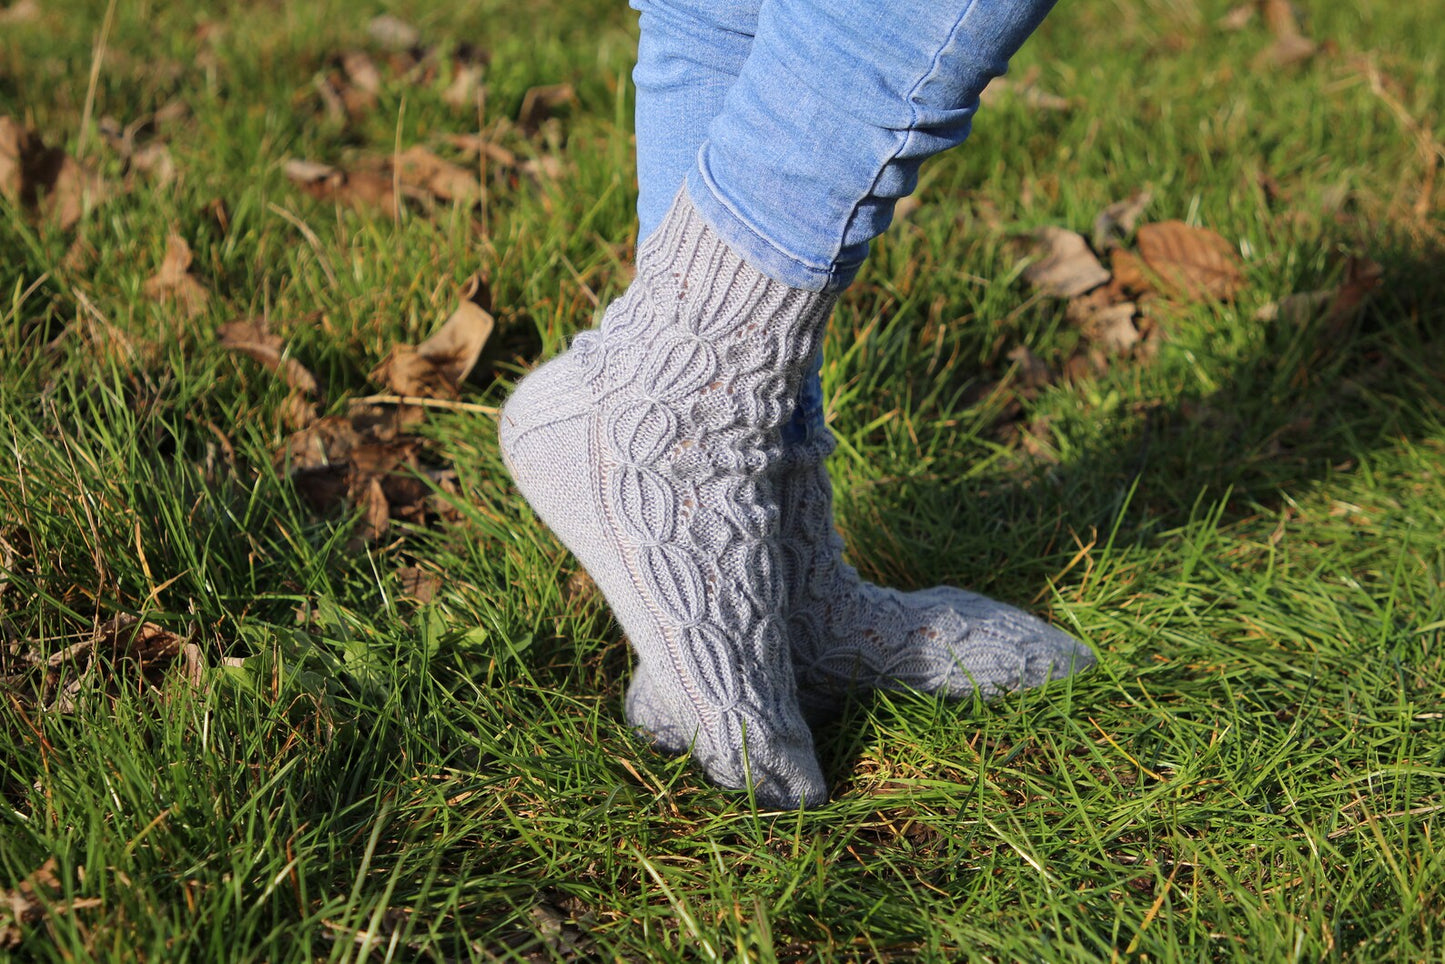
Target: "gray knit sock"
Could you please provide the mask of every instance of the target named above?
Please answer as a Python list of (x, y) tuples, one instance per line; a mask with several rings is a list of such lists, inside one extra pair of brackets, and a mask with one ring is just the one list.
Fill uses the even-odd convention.
[[(985, 699), (1010, 691), (1029, 688), (1087, 669), (1097, 661), (1089, 647), (1021, 610), (974, 593), (948, 587), (905, 593), (864, 582), (843, 559), (844, 544), (832, 522), (832, 491), (824, 463), (835, 442), (824, 427), (807, 440), (788, 446), (778, 474), (783, 569), (788, 592), (788, 631), (801, 708), (814, 724), (838, 713), (847, 696), (873, 689), (921, 691), (955, 699), (976, 694)], [(653, 703), (651, 678), (639, 672), (628, 697), (646, 705)], [(654, 731), (666, 731), (666, 719), (653, 719)]]
[(1021, 610), (970, 592), (943, 586), (906, 593), (864, 582), (843, 558), (843, 542), (833, 524), (832, 490), (824, 463), (834, 444), (831, 433), (824, 427), (803, 443), (790, 447), (778, 479), (784, 568), (789, 594), (788, 628), (799, 689), (810, 719), (838, 706), (840, 697), (851, 690), (910, 689), (955, 698), (976, 694), (986, 699), (1004, 692), (1028, 688), (1086, 669), (1096, 661), (1089, 647)]
[(782, 450), (779, 431), (832, 306), (833, 297), (791, 288), (757, 273), (721, 242), (680, 193), (666, 219), (638, 251), (636, 280), (606, 312), (599, 330), (579, 335), (571, 348), (524, 379), (507, 401), (500, 420), (500, 448), (523, 495), (597, 582), (638, 655), (638, 675), (650, 680), (645, 694), (628, 694), (628, 719), (667, 749), (690, 752), (714, 780), (727, 787), (753, 786), (759, 799), (771, 806), (821, 805), (827, 790), (798, 703), (786, 634), (774, 474)]

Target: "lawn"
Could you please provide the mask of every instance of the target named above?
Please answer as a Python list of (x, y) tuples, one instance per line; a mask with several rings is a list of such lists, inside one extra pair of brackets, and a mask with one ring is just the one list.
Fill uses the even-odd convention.
[[(959, 584), (1036, 611), (1096, 648), (1100, 665), (1083, 677), (984, 705), (897, 694), (862, 700), (816, 735), (834, 800), (809, 813), (769, 813), (637, 741), (622, 718), (628, 647), (591, 583), (521, 501), (500, 463), (492, 413), (519, 376), (560, 349), (626, 286), (635, 232), (630, 80), (636, 16), (617, 0), (337, 3), (12, 0), (0, 9), (0, 960), (560, 960), (1445, 961), (1445, 265), (1445, 30), (1431, 4), (1080, 0), (1056, 10), (981, 112), (967, 146), (926, 166), (919, 190), (837, 309), (824, 374), (840, 529), (865, 576), (905, 588)], [(1062, 295), (1040, 280), (1030, 242), (1048, 227), (1090, 236), (1104, 207), (1148, 193), (1136, 222), (1093, 244), (1111, 279), (1091, 295)], [(1155, 230), (1185, 239), (1184, 280), (1144, 255)], [(465, 344), (436, 364), (414, 350), (450, 317)], [(1220, 289), (1187, 283), (1206, 250)]]

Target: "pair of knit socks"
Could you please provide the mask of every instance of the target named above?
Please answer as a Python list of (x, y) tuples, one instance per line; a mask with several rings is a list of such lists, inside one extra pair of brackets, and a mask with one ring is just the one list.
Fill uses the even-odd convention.
[(786, 445), (781, 433), (833, 306), (834, 296), (789, 287), (751, 268), (698, 216), (684, 192), (638, 252), (636, 277), (595, 329), (520, 382), (501, 413), (500, 439), (503, 456), (525, 498), (594, 578), (637, 653), (637, 669), (626, 702), (629, 721), (665, 749), (690, 752), (715, 782), (731, 788), (750, 787), (765, 807), (820, 806), (828, 797), (807, 721), (856, 688), (908, 688), (954, 696), (1025, 688), (1080, 670), (1094, 661), (1087, 647), (1018, 610), (963, 591), (942, 588), (907, 594), (866, 584), (842, 559), (824, 461), (830, 441)]

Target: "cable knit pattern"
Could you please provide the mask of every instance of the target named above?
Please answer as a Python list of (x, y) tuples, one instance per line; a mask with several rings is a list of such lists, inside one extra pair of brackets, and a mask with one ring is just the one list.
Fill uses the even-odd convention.
[(774, 478), (782, 452), (780, 430), (830, 311), (833, 297), (791, 288), (755, 272), (721, 242), (680, 193), (666, 219), (638, 252), (636, 280), (605, 314), (600, 329), (579, 335), (571, 348), (523, 380), (504, 406), (499, 427), (502, 453), (523, 495), (598, 583), (638, 655), (638, 674), (650, 680), (646, 696), (628, 695), (628, 718), (666, 749), (691, 752), (715, 781), (730, 788), (752, 785), (762, 802), (778, 806), (818, 805), (826, 800), (826, 789), (798, 703), (784, 623), (785, 589)]
[[(836, 442), (820, 418), (809, 418), (797, 431), (778, 466), (782, 566), (789, 602), (786, 620), (801, 708), (816, 724), (839, 711), (849, 694), (873, 689), (914, 690), (956, 699), (976, 694), (985, 699), (1010, 691), (1028, 688), (1084, 670), (1096, 662), (1092, 651), (1077, 640), (1016, 608), (968, 591), (945, 587), (907, 593), (866, 583), (843, 558), (844, 543), (833, 524), (833, 498), (825, 463)], [(628, 698), (650, 704), (652, 680), (639, 673)], [(665, 721), (653, 721), (654, 727), (665, 728)]]
[(824, 462), (835, 443), (827, 427), (819, 425), (804, 443), (790, 447), (778, 481), (785, 579), (791, 599), (787, 622), (800, 695), (811, 718), (835, 708), (848, 690), (909, 689), (955, 698), (976, 695), (988, 699), (1004, 692), (1028, 688), (1086, 669), (1096, 661), (1092, 651), (1080, 642), (1019, 609), (968, 591), (943, 586), (907, 593), (866, 583), (843, 558), (844, 543), (833, 524), (832, 490)]

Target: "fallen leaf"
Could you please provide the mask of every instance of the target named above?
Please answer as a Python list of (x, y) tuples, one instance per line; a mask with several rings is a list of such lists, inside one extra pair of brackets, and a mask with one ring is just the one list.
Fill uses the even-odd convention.
[(105, 657), (106, 667), (112, 675), (103, 682), (113, 691), (117, 687), (148, 689), (158, 683), (181, 656), (186, 639), (169, 630), (131, 615), (119, 615), (102, 623), (88, 636), (57, 651), (33, 642), (20, 653), (18, 661), (21, 666), (45, 673), (39, 699), (42, 705), (58, 712), (71, 712), (76, 708), (78, 695), (101, 671), (100, 657)]
[(1298, 36), (1302, 33), (1297, 14), (1290, 0), (1260, 0), (1260, 5), (1266, 25), (1272, 35), (1278, 38)]
[(415, 566), (405, 566), (397, 569), (397, 575), (401, 583), (401, 594), (422, 603), (428, 603), (434, 600), (443, 582), (441, 574)]
[(397, 345), (369, 377), (398, 395), (429, 398), (454, 399), (458, 394), (458, 388), (475, 363), (494, 328), (494, 319), (482, 305), (490, 299), (489, 289), (478, 275), (469, 280), (460, 303), (441, 328), (419, 346)]
[(68, 230), (75, 225), (89, 208), (101, 202), (109, 195), (99, 176), (66, 154), (54, 177), (49, 183), (49, 191), (40, 208), (55, 220), (62, 230)]
[(1180, 221), (1172, 220), (1144, 225), (1138, 229), (1137, 242), (1139, 253), (1145, 264), (1168, 288), (1192, 300), (1230, 300), (1243, 287), (1244, 279), (1240, 260), (1233, 246), (1215, 231), (1192, 227)]
[(41, 11), (38, 3), (33, 0), (18, 0), (13, 4), (0, 10), (0, 24), (7, 24), (11, 25), (32, 22), (40, 17)]
[(314, 85), (330, 120), (343, 123), (350, 119), (363, 117), (373, 112), (378, 102), (382, 84), (381, 73), (369, 56), (359, 51), (351, 51), (340, 55), (329, 72), (316, 78)]
[(539, 181), (554, 181), (560, 179), (566, 169), (565, 163), (559, 158), (551, 154), (545, 154), (540, 156), (523, 161), (519, 166), (519, 171)]
[(1236, 32), (1244, 29), (1253, 19), (1257, 11), (1257, 3), (1251, 2), (1234, 7), (1216, 22), (1219, 29), (1231, 32)]
[(1123, 353), (1132, 349), (1141, 339), (1133, 321), (1138, 309), (1133, 303), (1126, 302), (1105, 308), (1093, 314), (1085, 333), (1088, 338), (1108, 353)]
[(383, 14), (374, 18), (368, 23), (367, 31), (372, 40), (384, 48), (396, 51), (403, 51), (417, 46), (420, 40), (420, 32), (409, 23), (391, 14)]
[(335, 201), (355, 209), (380, 208), (393, 217), (397, 217), (398, 207), (392, 178), (376, 172), (364, 171), (349, 172), (330, 165), (295, 159), (289, 159), (283, 163), (283, 170), (287, 177), (304, 191), (316, 198)]
[(1018, 345), (1008, 352), (1007, 357), (1017, 368), (1018, 384), (1027, 389), (1035, 389), (1043, 387), (1052, 382), (1053, 376), (1047, 364), (1026, 346)]
[(1335, 299), (1337, 289), (1323, 289), (1292, 293), (1276, 301), (1263, 305), (1253, 314), (1253, 320), (1260, 322), (1273, 322), (1277, 321), (1292, 325), (1302, 324), (1321, 314)]
[(535, 86), (526, 90), (517, 118), (517, 126), (528, 134), (535, 133), (540, 127), (543, 121), (554, 115), (558, 108), (577, 102), (575, 91), (571, 84), (562, 83)]
[(284, 342), (280, 337), (270, 332), (264, 319), (237, 319), (222, 325), (219, 331), (221, 347), (244, 354), (263, 365), (267, 370), (279, 374), (288, 387), (312, 396), (318, 392), (318, 383), (313, 374), (303, 365), (293, 358), (283, 355)]
[(1110, 266), (1112, 277), (1110, 287), (1126, 293), (1141, 294), (1153, 290), (1145, 270), (1143, 262), (1136, 255), (1121, 247), (1116, 247), (1109, 250)]
[(1110, 276), (1089, 248), (1083, 237), (1075, 232), (1053, 226), (1046, 226), (1033, 233), (1034, 252), (1039, 258), (1023, 270), (1023, 278), (1046, 294), (1062, 297), (1073, 297), (1084, 293), (1108, 281)]
[[(144, 141), (145, 133), (158, 130), (162, 113), (158, 111), (123, 126), (113, 118), (104, 116), (98, 124), (99, 131), (106, 142), (122, 158), (127, 173), (134, 171), (145, 175), (158, 186), (168, 185), (176, 179), (176, 166), (167, 146), (156, 140)], [(172, 101), (183, 111), (188, 110), (183, 103)]]
[(342, 54), (342, 68), (351, 84), (357, 89), (374, 97), (382, 90), (382, 75), (370, 57), (359, 51), (351, 51)]
[(64, 887), (58, 875), (60, 867), (57, 858), (52, 856), (21, 880), (13, 891), (0, 889), (0, 950), (12, 949), (19, 946), (27, 930), (42, 922), (47, 915), (58, 916), (102, 905), (99, 898), (84, 898), (68, 901), (61, 900)]
[(1092, 245), (1095, 251), (1103, 252), (1122, 243), (1134, 229), (1139, 218), (1152, 199), (1152, 192), (1146, 188), (1127, 198), (1108, 205), (1095, 218), (1092, 234)]
[(47, 147), (37, 132), (25, 128), (9, 116), (0, 116), (0, 194), (15, 203), (38, 211), (56, 221), (62, 230), (70, 230), (88, 209), (103, 201), (109, 193), (98, 176), (60, 149)]
[(454, 134), (447, 137), (447, 142), (467, 156), (484, 156), (490, 161), (507, 168), (517, 168), (518, 158), (514, 152), (498, 144), (483, 134)]
[(443, 201), (465, 203), (475, 203), (481, 196), (481, 186), (475, 173), (438, 157), (424, 146), (416, 145), (400, 153), (393, 161), (397, 174), (403, 184), (423, 190)]
[(1015, 98), (1032, 110), (1047, 112), (1061, 112), (1071, 110), (1073, 105), (1069, 99), (1046, 91), (1037, 86), (1038, 69), (1032, 68), (1016, 80), (1002, 76), (996, 77), (987, 84), (979, 99), (986, 103), (1001, 102), (1008, 98)]
[(23, 169), (24, 159), (29, 150), (29, 133), (10, 117), (0, 115), (0, 195), (14, 203), (19, 204), (24, 186)]
[(368, 481), (358, 505), (362, 509), (360, 537), (369, 542), (377, 542), (385, 535), (391, 521), (391, 512), (389, 504), (379, 478), (372, 477)]
[(167, 238), (167, 247), (164, 259), (156, 274), (144, 282), (143, 291), (150, 298), (157, 300), (172, 299), (180, 308), (185, 317), (192, 318), (204, 311), (210, 296), (205, 287), (188, 272), (193, 259), (188, 243), (173, 230)]
[(1285, 67), (1304, 62), (1315, 56), (1321, 49), (1320, 45), (1313, 39), (1300, 35), (1279, 38), (1263, 54), (1267, 63), (1277, 67)]
[(441, 94), (442, 101), (457, 108), (477, 108), (482, 101), (484, 92), (482, 82), (486, 68), (477, 64), (465, 64), (459, 63), (454, 71), (451, 81)]
[(319, 414), (316, 403), (303, 391), (294, 390), (289, 393), (279, 409), (279, 415), (282, 424), (293, 431), (303, 430), (318, 420)]
[(155, 185), (161, 187), (167, 186), (176, 180), (177, 173), (174, 161), (167, 146), (160, 143), (152, 143), (139, 148), (130, 158), (131, 168), (145, 175)]
[(1260, 308), (1254, 315), (1255, 321), (1268, 322), (1278, 321), (1288, 324), (1303, 324), (1320, 316), (1327, 337), (1336, 337), (1353, 318), (1382, 279), (1383, 270), (1377, 262), (1367, 258), (1351, 256), (1346, 265), (1344, 280), (1333, 288), (1294, 293)]
[(467, 282), (458, 306), (439, 329), (416, 348), (418, 353), (447, 376), (455, 384), (460, 385), (471, 371), (495, 328), (495, 321), (489, 310), (491, 299), (490, 287), (480, 275), (473, 275)]
[(1294, 8), (1288, 0), (1263, 0), (1261, 5), (1266, 25), (1276, 40), (1261, 56), (1261, 62), (1278, 67), (1290, 66), (1310, 59), (1321, 49), (1318, 43), (1304, 34), (1301, 28)]

